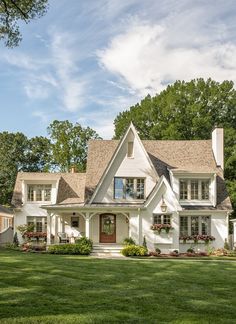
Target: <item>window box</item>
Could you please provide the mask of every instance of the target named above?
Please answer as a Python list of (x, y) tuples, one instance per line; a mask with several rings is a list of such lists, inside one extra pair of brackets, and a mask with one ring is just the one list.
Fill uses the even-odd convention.
[(154, 224), (151, 226), (151, 230), (153, 230), (153, 231), (157, 233), (155, 234), (161, 234), (161, 232), (165, 232), (167, 235), (172, 229), (173, 231), (173, 227), (169, 224)]
[(187, 244), (185, 243), (196, 244), (202, 243), (207, 244), (215, 240), (215, 237), (210, 235), (193, 235), (191, 236), (181, 236), (179, 237), (180, 243)]

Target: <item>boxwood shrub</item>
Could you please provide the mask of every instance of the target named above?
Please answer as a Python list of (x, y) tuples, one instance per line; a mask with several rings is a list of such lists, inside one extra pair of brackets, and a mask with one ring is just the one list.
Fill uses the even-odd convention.
[(52, 245), (48, 247), (48, 253), (55, 254), (71, 254), (84, 255), (88, 255), (91, 253), (93, 245), (91, 240), (88, 239), (84, 237), (83, 238), (77, 239), (75, 244), (64, 244)]
[(134, 245), (128, 245), (124, 247), (121, 252), (124, 256), (143, 256), (147, 255), (147, 251), (148, 252), (146, 248), (142, 246)]

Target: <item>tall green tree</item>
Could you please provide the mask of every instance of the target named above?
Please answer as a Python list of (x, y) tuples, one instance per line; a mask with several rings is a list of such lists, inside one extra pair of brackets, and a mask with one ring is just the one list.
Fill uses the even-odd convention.
[(84, 171), (86, 167), (87, 151), (87, 147), (89, 139), (96, 139), (100, 138), (98, 134), (92, 129), (88, 127), (84, 128), (78, 123), (73, 124), (67, 120), (65, 121), (60, 121), (54, 120), (48, 128), (48, 132), (52, 145), (52, 151), (54, 162), (60, 171), (65, 172), (69, 172), (72, 166), (76, 167), (77, 171)]
[(24, 22), (27, 24), (33, 19), (42, 17), (46, 12), (48, 8), (48, 0), (0, 0), (0, 39), (4, 39), (6, 47), (13, 47), (18, 46), (21, 40), (22, 40), (22, 36), (19, 29), (19, 22)]
[(233, 217), (236, 217), (236, 92), (232, 81), (225, 81), (221, 83), (212, 80), (196, 79), (189, 82), (181, 81), (176, 81), (173, 85), (169, 85), (165, 90), (153, 97), (149, 95), (140, 102), (121, 113), (116, 117), (114, 122), (115, 128), (115, 138), (118, 139), (123, 135), (131, 121), (135, 124), (142, 139), (181, 139), (185, 140), (200, 139), (210, 139), (212, 130), (215, 125), (224, 127), (225, 133), (225, 175), (227, 186), (235, 212)]
[(0, 135), (0, 204), (11, 204), (11, 199), (16, 177), (18, 171), (32, 171), (36, 172), (45, 171), (49, 170), (51, 163), (51, 149), (50, 142), (47, 138), (41, 137), (36, 137), (29, 140), (23, 133), (14, 133), (2, 132)]

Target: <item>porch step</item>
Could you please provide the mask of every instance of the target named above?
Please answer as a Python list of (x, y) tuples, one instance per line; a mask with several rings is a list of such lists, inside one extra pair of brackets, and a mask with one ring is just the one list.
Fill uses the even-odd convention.
[(102, 257), (122, 257), (121, 251), (123, 247), (122, 245), (118, 244), (94, 244), (93, 246), (93, 250), (91, 254), (91, 256)]

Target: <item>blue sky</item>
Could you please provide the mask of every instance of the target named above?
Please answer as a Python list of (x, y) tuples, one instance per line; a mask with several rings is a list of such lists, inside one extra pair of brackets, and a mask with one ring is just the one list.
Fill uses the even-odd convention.
[(69, 0), (50, 0), (48, 13), (42, 18), (21, 26), (23, 40), (18, 48), (8, 49), (0, 43), (0, 131), (6, 130), (11, 132), (20, 131), (31, 137), (47, 134), (46, 128), (53, 119), (63, 120), (67, 119), (93, 128), (104, 138), (111, 138), (113, 134), (113, 121), (116, 115), (142, 99), (145, 95), (158, 93), (177, 79), (188, 80), (198, 77), (212, 78), (218, 81), (229, 80), (236, 82), (236, 5), (234, 0), (210, 0), (206, 1), (176, 0)]

